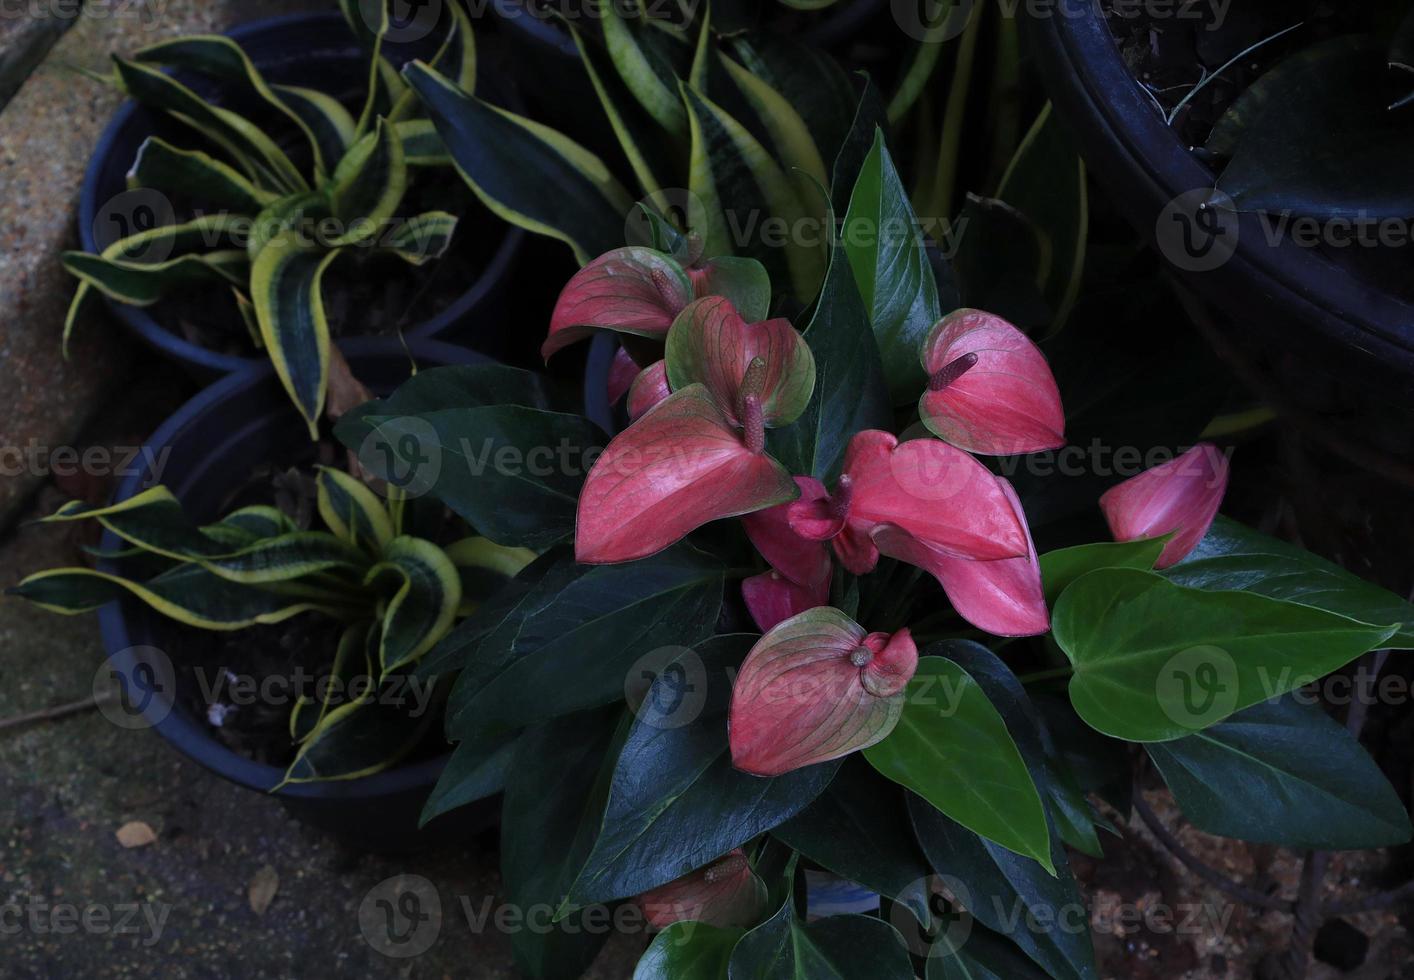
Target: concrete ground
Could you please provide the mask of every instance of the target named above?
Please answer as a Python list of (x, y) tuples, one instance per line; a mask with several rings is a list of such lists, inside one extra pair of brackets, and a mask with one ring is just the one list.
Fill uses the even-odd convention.
[[(515, 976), (508, 939), (488, 927), (478, 935), (461, 912), (463, 898), (477, 910), (499, 890), (494, 833), (443, 851), (394, 860), (353, 852), (292, 820), (276, 800), (228, 784), (185, 759), (150, 731), (121, 730), (94, 709), (16, 727), (9, 720), (90, 697), (102, 654), (96, 619), (55, 617), (17, 600), (0, 599), (0, 975), (7, 978), (450, 977), (484, 980)], [(69, 496), (106, 493), (102, 473), (54, 480), (46, 461), (58, 447), (138, 443), (195, 389), (174, 370), (134, 347), (113, 321), (86, 322), (71, 360), (60, 357), (58, 340), (72, 284), (57, 263), (60, 251), (76, 246), (74, 216), (84, 166), (119, 97), (72, 72), (73, 65), (103, 71), (111, 50), (130, 50), (164, 36), (223, 28), (237, 21), (333, 5), (325, 0), (88, 0), (84, 7), (56, 1), (43, 23), (29, 23), (7, 10), (0, 34), (0, 428), (0, 446), (9, 447), (0, 484), (0, 587), (30, 572), (76, 560), (76, 539), (56, 529), (24, 525)], [(408, 959), (388, 959), (365, 942), (358, 912), (371, 888), (395, 875), (423, 875), (436, 883), (444, 915), (430, 950)], [(617, 980), (631, 975), (639, 941), (619, 936), (589, 976)]]

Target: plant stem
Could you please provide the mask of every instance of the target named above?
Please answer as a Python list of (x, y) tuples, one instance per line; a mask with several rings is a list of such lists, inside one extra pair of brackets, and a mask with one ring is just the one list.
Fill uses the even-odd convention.
[(1063, 666), (1022, 676), (1018, 680), (1024, 685), (1042, 682), (1059, 678), (1070, 677), (1073, 673), (1075, 668), (1071, 665)]

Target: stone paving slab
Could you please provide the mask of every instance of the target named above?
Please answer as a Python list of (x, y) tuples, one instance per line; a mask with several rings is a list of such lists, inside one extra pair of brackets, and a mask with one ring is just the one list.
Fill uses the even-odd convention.
[[(106, 72), (112, 51), (129, 51), (172, 35), (223, 30), (240, 21), (333, 6), (328, 0), (90, 0), (0, 114), (0, 335), (0, 523), (3, 528), (45, 476), (26, 460), (70, 444), (85, 422), (127, 376), (140, 353), (121, 327), (102, 312), (80, 325), (70, 361), (62, 357), (59, 337), (74, 283), (58, 264), (61, 251), (77, 247), (75, 217), (83, 175), (96, 142), (121, 99), (119, 94), (74, 72), (74, 67)], [(10, 44), (68, 20), (27, 15), (0, 17), (1, 43)], [(70, 0), (7, 0), (4, 11), (68, 10)]]

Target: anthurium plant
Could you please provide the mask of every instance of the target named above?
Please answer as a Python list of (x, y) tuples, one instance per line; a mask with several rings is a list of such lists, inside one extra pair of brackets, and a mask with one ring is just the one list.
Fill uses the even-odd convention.
[[(64, 328), (65, 345), (85, 306), (99, 295), (141, 307), (204, 284), (228, 290), (249, 331), (252, 345), (267, 352), (290, 396), (314, 432), (326, 406), (334, 414), (366, 398), (333, 345), (322, 282), (331, 265), (354, 250), (392, 256), (418, 267), (441, 256), (449, 248), (458, 218), (444, 210), (404, 213), (406, 194), (417, 172), (450, 164), (445, 149), (419, 104), (383, 51), (390, 18), (384, 0), (343, 0), (340, 5), (350, 29), (368, 51), (367, 83), (358, 104), (346, 105), (333, 95), (315, 89), (270, 83), (235, 41), (215, 34), (180, 37), (144, 47), (129, 57), (115, 55), (113, 75), (104, 79), (139, 102), (185, 125), (193, 140), (183, 146), (152, 135), (141, 145), (127, 177), (130, 189), (151, 188), (175, 200), (191, 200), (196, 211), (175, 223), (142, 230), (114, 242), (98, 254), (66, 252), (63, 264), (80, 282)], [(449, 31), (431, 63), (468, 92), (476, 87), (476, 51), (472, 25), (461, 5), (451, 3)], [(206, 99), (166, 69), (201, 77), (214, 85), (217, 95)], [(295, 134), (294, 143), (276, 141), (271, 120)], [(263, 115), (243, 116), (231, 104), (258, 106)], [(338, 389), (330, 398), (331, 376)]]
[(327, 680), (297, 702), (288, 717), (292, 757), (285, 783), (358, 778), (391, 767), (435, 733), (436, 711), (407, 711), (405, 683), (421, 658), (484, 598), (536, 556), (528, 550), (503, 548), (471, 533), (439, 543), (419, 535), (417, 508), (396, 490), (386, 501), (360, 481), (338, 469), (320, 468), (314, 478), (321, 529), (304, 529), (285, 511), (269, 505), (242, 506), (212, 525), (198, 526), (168, 489), (160, 485), (112, 506), (94, 507), (74, 501), (43, 521), (50, 524), (95, 521), (130, 547), (122, 554), (123, 574), (82, 567), (60, 568), (33, 574), (7, 592), (68, 616), (92, 611), (116, 599), (133, 598), (177, 623), (207, 631), (232, 631), (287, 622), (302, 613), (320, 617), (338, 637), (331, 664), (305, 664), (311, 670), (327, 668)]
[[(818, 292), (801, 314), (779, 300), (791, 283), (739, 257), (727, 270), (702, 257), (706, 235), (655, 222), (653, 242), (589, 254), (562, 292), (547, 333), (547, 356), (598, 331), (618, 335), (628, 353), (626, 427), (601, 433), (544, 382), (421, 376), (343, 420), (336, 433), (380, 477), (424, 486), (498, 545), (541, 552), (507, 587), (451, 631), (416, 668), (423, 677), (455, 675), (446, 709), (446, 735), (459, 746), (425, 813), (430, 817), (504, 786), (502, 878), (509, 903), (555, 907), (555, 929), (512, 934), (521, 967), (531, 977), (576, 976), (603, 938), (583, 926), (607, 904), (634, 903), (656, 934), (638, 967), (638, 978), (868, 977), (959, 976), (1097, 977), (1089, 933), (1062, 925), (1082, 905), (1067, 852), (1101, 855), (1108, 822), (1095, 801), (1128, 815), (1132, 756), (1147, 753), (1197, 827), (1263, 843), (1333, 849), (1406, 842), (1411, 825), (1394, 791), (1355, 739), (1295, 696), (1301, 686), (1375, 649), (1414, 647), (1414, 607), (1327, 562), (1218, 515), (1228, 481), (1229, 454), (1200, 437), (1218, 410), (1184, 337), (1135, 344), (1078, 306), (1061, 333), (1036, 338), (993, 311), (956, 306), (927, 247), (884, 138), (878, 102), (862, 104), (835, 160), (829, 195), (843, 217)], [(798, 896), (807, 862), (876, 891), (883, 914), (807, 919)], [(965, 944), (940, 927), (941, 874), (975, 923)], [(1068, 448), (1132, 448), (1133, 464), (1067, 467)], [(412, 71), (418, 91), (475, 105), (421, 68)], [(452, 113), (432, 114), (460, 158)], [(570, 236), (583, 249), (604, 237)]]

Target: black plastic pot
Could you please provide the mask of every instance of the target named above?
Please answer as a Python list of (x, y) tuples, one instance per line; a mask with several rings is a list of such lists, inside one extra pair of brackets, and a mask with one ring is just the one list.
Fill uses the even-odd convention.
[[(1216, 184), (1216, 175), (1195, 157), (1165, 121), (1126, 65), (1096, 0), (1066, 0), (1023, 18), (1050, 96), (1075, 135), (1098, 184), (1137, 230), (1158, 246), (1170, 266), (1200, 295), (1227, 315), (1235, 342), (1295, 359), (1301, 366), (1279, 380), (1289, 390), (1297, 390), (1315, 374), (1405, 404), (1414, 404), (1414, 306), (1382, 290), (1330, 256), (1283, 236), (1272, 242), (1260, 216), (1219, 210), (1205, 215), (1196, 209)], [(1230, 256), (1209, 270), (1214, 247), (1232, 249)]]
[[(338, 13), (271, 18), (242, 25), (226, 35), (239, 42), (268, 81), (314, 88), (333, 94), (355, 93), (367, 82), (364, 56)], [(96, 147), (83, 183), (79, 212), (79, 235), (85, 251), (98, 252), (125, 234), (124, 224), (136, 223), (140, 215), (100, 213), (105, 206), (127, 190), (126, 175), (142, 142), (153, 133), (174, 132), (179, 140), (190, 140), (189, 131), (130, 100), (120, 108)], [(496, 235), (497, 243), (485, 268), (456, 300), (429, 319), (404, 330), (409, 339), (440, 339), (487, 350), (496, 343), (506, 279), (524, 240), (524, 232), (497, 220), (493, 229), (460, 228), (458, 234)], [(264, 356), (235, 356), (205, 349), (166, 329), (144, 308), (109, 301), (110, 311), (149, 346), (183, 364), (198, 380), (207, 380), (263, 362)], [(414, 43), (388, 45), (388, 55), (396, 62), (433, 55), (438, 38), (432, 34)], [(513, 109), (519, 107), (513, 96), (489, 71), (478, 94)], [(215, 91), (206, 80), (180, 73), (176, 77), (208, 97)]]
[[(203, 522), (216, 518), (224, 497), (259, 465), (297, 459), (309, 447), (307, 431), (271, 367), (262, 366), (229, 375), (188, 402), (152, 435), (144, 461), (167, 455), (158, 480), (145, 463), (118, 487), (114, 499), (120, 502), (159, 482), (170, 488), (193, 517)], [(360, 848), (387, 852), (421, 847), (477, 832), (495, 822), (499, 804), (492, 799), (448, 813), (418, 832), (418, 815), (447, 761), (441, 756), (354, 780), (290, 785), (273, 792), (293, 816)], [(129, 692), (142, 692), (169, 685), (147, 709), (154, 728), (178, 751), (225, 779), (258, 792), (269, 793), (283, 780), (283, 770), (239, 755), (215, 737), (206, 718), (194, 715), (188, 706), (196, 701), (182, 686), (196, 683), (177, 670), (165, 679), (142, 648), (173, 649), (169, 641), (177, 627), (141, 603), (126, 600), (105, 606), (98, 615), (110, 665)], [(411, 375), (412, 363), (396, 339), (375, 338), (350, 341), (343, 348), (354, 371), (373, 391), (386, 394)], [(447, 344), (425, 341), (410, 345), (412, 356), (422, 368), (485, 361), (480, 355)], [(123, 542), (109, 531), (101, 544), (106, 554), (120, 550)], [(117, 565), (109, 559), (99, 569), (116, 573)]]

